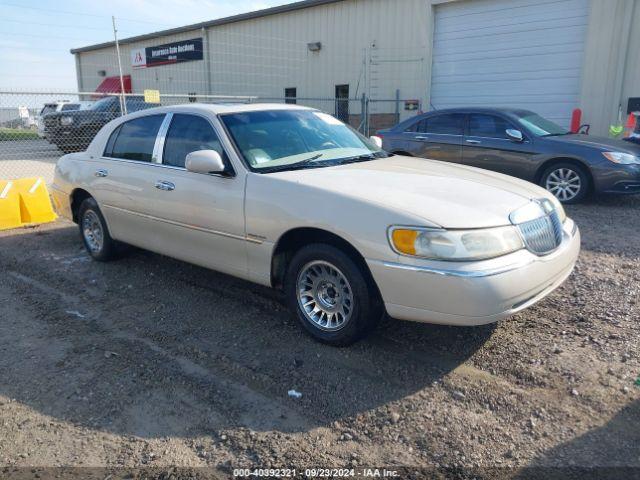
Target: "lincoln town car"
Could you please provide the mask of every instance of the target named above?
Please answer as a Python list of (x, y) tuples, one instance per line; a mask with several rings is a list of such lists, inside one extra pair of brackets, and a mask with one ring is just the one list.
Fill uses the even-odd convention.
[(580, 248), (580, 232), (554, 194), (527, 181), (473, 167), (386, 153), (377, 137), (367, 138), (327, 113), (295, 105), (187, 105), (147, 109), (114, 119), (100, 130), (85, 152), (66, 154), (57, 163), (52, 193), (57, 210), (76, 224), (89, 255), (98, 261), (112, 260), (125, 243), (284, 291), (283, 297), (305, 330), (319, 341), (338, 346), (348, 345), (365, 336), (386, 313), (394, 319), (462, 326), (481, 325), (500, 321), (536, 303), (560, 286), (573, 270)]

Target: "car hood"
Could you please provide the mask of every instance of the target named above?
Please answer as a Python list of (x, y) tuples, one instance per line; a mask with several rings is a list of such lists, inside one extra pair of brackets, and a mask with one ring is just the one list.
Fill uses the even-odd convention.
[(114, 113), (96, 111), (92, 110), (69, 110), (71, 111), (58, 112), (47, 114), (44, 118), (50, 119), (55, 118), (57, 119), (63, 117), (73, 117), (75, 121), (91, 120), (96, 119), (106, 119), (115, 117)]
[(613, 151), (627, 153), (635, 155), (640, 155), (640, 147), (628, 142), (622, 140), (588, 135), (576, 134), (574, 135), (568, 135), (557, 137), (547, 137), (548, 140), (556, 142), (565, 143), (598, 149), (602, 151)]
[(553, 198), (549, 193), (533, 184), (504, 175), (471, 167), (455, 165), (443, 162), (403, 156), (394, 156), (390, 158), (332, 167), (291, 171), (271, 174), (281, 179), (321, 189), (343, 196), (395, 209), (431, 224), (453, 229), (481, 228), (508, 225), (510, 213), (536, 198)]

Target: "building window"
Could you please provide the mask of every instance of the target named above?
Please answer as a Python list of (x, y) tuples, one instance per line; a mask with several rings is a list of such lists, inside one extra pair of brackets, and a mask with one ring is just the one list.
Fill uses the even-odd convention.
[(344, 123), (349, 123), (349, 85), (335, 85), (335, 116)]
[(293, 87), (289, 88), (285, 88), (285, 103), (290, 104), (297, 104), (297, 88)]

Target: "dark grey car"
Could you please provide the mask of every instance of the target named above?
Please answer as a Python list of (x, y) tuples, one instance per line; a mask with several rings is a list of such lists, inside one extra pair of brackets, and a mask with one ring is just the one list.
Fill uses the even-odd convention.
[(474, 166), (500, 172), (530, 181), (545, 187), (564, 203), (578, 203), (590, 192), (605, 193), (640, 193), (640, 146), (629, 142), (572, 133), (552, 122), (530, 111), (517, 109), (478, 108), (433, 111), (410, 119), (390, 129), (377, 132), (383, 138), (383, 148), (390, 152)]

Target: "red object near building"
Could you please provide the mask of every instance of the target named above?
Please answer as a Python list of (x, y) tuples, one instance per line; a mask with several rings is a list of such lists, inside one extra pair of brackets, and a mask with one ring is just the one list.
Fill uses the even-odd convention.
[[(95, 92), (104, 94), (111, 93), (132, 93), (132, 84), (130, 75), (123, 76), (124, 92), (122, 92), (121, 84), (119, 76), (107, 77), (104, 79), (96, 89)], [(103, 98), (103, 95), (94, 95), (92, 99), (98, 99)]]
[(572, 114), (571, 125), (570, 129), (572, 133), (577, 133), (580, 129), (581, 124), (582, 110), (578, 108), (577, 108), (573, 110)]

